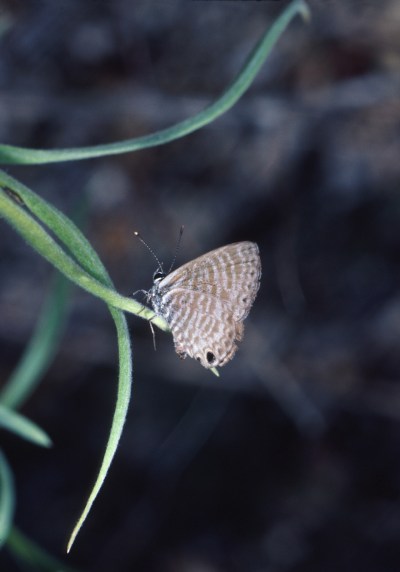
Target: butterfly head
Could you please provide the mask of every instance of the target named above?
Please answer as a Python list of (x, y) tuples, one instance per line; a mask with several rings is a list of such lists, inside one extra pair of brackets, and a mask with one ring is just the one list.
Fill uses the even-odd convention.
[(166, 274), (167, 273), (163, 272), (160, 268), (156, 270), (153, 275), (153, 283), (156, 284), (160, 283), (166, 276)]

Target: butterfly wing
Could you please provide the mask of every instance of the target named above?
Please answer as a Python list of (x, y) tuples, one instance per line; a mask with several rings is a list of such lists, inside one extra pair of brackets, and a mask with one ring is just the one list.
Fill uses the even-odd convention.
[(243, 322), (253, 303), (259, 287), (261, 272), (261, 265), (257, 244), (250, 242), (238, 242), (219, 248), (189, 262), (168, 275), (159, 284), (158, 293), (162, 302), (163, 314), (171, 327), (177, 353), (183, 357), (187, 355), (196, 359), (206, 368), (225, 365), (234, 355), (237, 348), (236, 342), (241, 340), (243, 333)]
[(195, 291), (190, 293), (186, 289), (174, 288), (166, 294), (164, 301), (170, 310), (170, 317), (169, 324), (172, 332), (177, 353), (182, 357), (189, 356), (196, 359), (206, 368), (221, 366), (225, 365), (235, 354), (237, 347), (235, 342), (240, 341), (243, 331), (243, 323), (234, 319), (231, 309), (226, 303), (220, 301), (215, 297), (205, 293)]
[(255, 243), (246, 241), (227, 245), (209, 252), (185, 264), (165, 277), (160, 284), (160, 290), (166, 292), (174, 288), (179, 288), (194, 292), (205, 293), (225, 303), (225, 305), (231, 308), (235, 321), (244, 320), (248, 313), (254, 301), (259, 287), (261, 272), (261, 265), (258, 247)]

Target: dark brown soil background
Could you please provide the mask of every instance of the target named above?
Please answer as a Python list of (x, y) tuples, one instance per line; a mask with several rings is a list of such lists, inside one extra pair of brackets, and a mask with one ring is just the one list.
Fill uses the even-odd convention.
[[(222, 369), (218, 380), (192, 360), (180, 361), (174, 353), (171, 336), (157, 331), (157, 352), (147, 322), (129, 315), (134, 361), (134, 387), (128, 422), (109, 477), (67, 562), (87, 572), (348, 572), (397, 572), (400, 568), (400, 9), (398, 0), (309, 0), (313, 18), (308, 26), (298, 19), (289, 28), (251, 88), (230, 112), (203, 130), (166, 146), (111, 158), (29, 167), (7, 167), (7, 171), (71, 216), (84, 195), (89, 201), (85, 232), (106, 265), (119, 291), (126, 295), (151, 285), (155, 262), (132, 233), (138, 229), (168, 266), (181, 223), (186, 226), (177, 264), (227, 243), (247, 239), (259, 243), (263, 267), (261, 290), (246, 324), (245, 338), (234, 361)], [(0, 21), (7, 28), (0, 38), (0, 139), (6, 143), (37, 148), (75, 147), (110, 142), (154, 132), (200, 111), (230, 84), (263, 31), (287, 3), (283, 1), (250, 1), (10, 0), (1, 4)], [(55, 446), (46, 452), (2, 431), (1, 444), (15, 474), (17, 493), (16, 525), (52, 554), (63, 558), (67, 537), (83, 506), (99, 466), (112, 417), (117, 383), (117, 358), (114, 326), (102, 302), (74, 287), (68, 322), (57, 356), (42, 384), (21, 411), (50, 433)], [(17, 363), (32, 332), (51, 281), (52, 270), (5, 222), (0, 220), (0, 383), (4, 383)], [(6, 551), (0, 554), (1, 571), (19, 570)]]

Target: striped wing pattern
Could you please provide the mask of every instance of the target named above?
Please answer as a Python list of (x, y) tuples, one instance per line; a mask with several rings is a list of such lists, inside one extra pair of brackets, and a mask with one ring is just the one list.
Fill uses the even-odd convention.
[(235, 354), (237, 347), (236, 342), (241, 340), (243, 333), (243, 321), (247, 316), (256, 296), (260, 284), (261, 268), (258, 246), (254, 243), (246, 241), (230, 244), (207, 253), (180, 267), (155, 284), (149, 293), (156, 313), (165, 318), (171, 328), (177, 353), (182, 357), (190, 356), (198, 360), (204, 367), (208, 368), (225, 365)]

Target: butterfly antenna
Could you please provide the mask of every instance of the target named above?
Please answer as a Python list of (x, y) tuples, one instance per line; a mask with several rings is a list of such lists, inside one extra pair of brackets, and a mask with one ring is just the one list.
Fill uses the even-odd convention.
[(139, 233), (138, 231), (134, 231), (134, 234), (142, 243), (149, 251), (155, 259), (161, 272), (164, 272), (163, 269), (162, 265), (160, 261), (157, 256), (153, 250), (145, 241)]
[(184, 229), (184, 225), (183, 224), (180, 228), (179, 234), (175, 250), (174, 256), (171, 263), (168, 273), (168, 275), (171, 271), (175, 263), (179, 250), (183, 233)]

